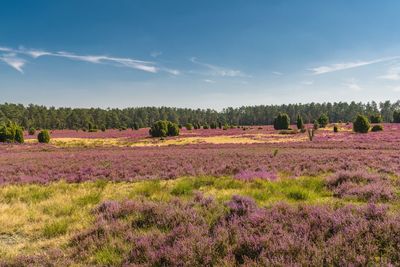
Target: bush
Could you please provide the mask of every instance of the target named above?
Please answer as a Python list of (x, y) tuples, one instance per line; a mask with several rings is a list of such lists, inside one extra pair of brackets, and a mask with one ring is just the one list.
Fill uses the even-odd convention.
[(6, 124), (0, 124), (0, 142), (12, 142), (23, 143), (24, 141), (22, 128), (20, 126), (13, 122), (10, 121)]
[(133, 127), (131, 127), (135, 130), (139, 130), (140, 127), (139, 126), (135, 121), (133, 124)]
[(320, 126), (317, 120), (314, 120), (313, 124), (313, 128), (314, 130), (318, 130)]
[(42, 130), (38, 135), (38, 142), (41, 143), (49, 143), (50, 141), (50, 135), (48, 131), (46, 130)]
[(285, 113), (279, 113), (277, 117), (274, 120), (274, 129), (277, 130), (287, 130), (289, 128), (290, 124), (290, 120), (289, 116)]
[(393, 122), (396, 123), (400, 123), (400, 110), (397, 110), (393, 112)]
[(304, 125), (302, 117), (299, 115), (297, 117), (297, 124), (296, 122), (298, 130), (302, 130), (304, 127)]
[(178, 136), (180, 132), (180, 130), (178, 124), (168, 121), (167, 126), (168, 127), (167, 134), (169, 136)]
[(105, 132), (106, 131), (106, 127), (104, 126), (102, 126), (101, 129), (102, 132)]
[(149, 131), (149, 134), (153, 137), (158, 137), (175, 136), (179, 135), (179, 129), (178, 125), (169, 121), (161, 120), (153, 124), (153, 125)]
[(367, 117), (362, 115), (357, 115), (356, 119), (353, 124), (353, 131), (359, 133), (367, 133), (370, 128), (370, 123)]
[(371, 129), (372, 133), (373, 132), (383, 131), (383, 126), (381, 125), (374, 125)]
[(215, 122), (211, 122), (210, 127), (212, 129), (216, 129), (217, 127), (217, 123)]
[(187, 130), (192, 130), (193, 129), (193, 125), (191, 123), (187, 123), (185, 127)]
[(203, 127), (203, 129), (209, 129), (209, 128), (208, 124), (204, 124)]
[(17, 127), (15, 133), (15, 142), (20, 143), (24, 143), (24, 140), (23, 131), (21, 127)]
[(223, 125), (222, 122), (218, 122), (218, 128), (221, 129), (222, 129)]
[(30, 135), (35, 135), (36, 130), (34, 129), (36, 128), (33, 127), (29, 128), (28, 133)]
[(336, 134), (339, 130), (338, 131), (338, 126), (336, 125), (334, 125), (333, 130)]
[(318, 118), (318, 122), (320, 126), (320, 127), (324, 128), (328, 125), (329, 121), (329, 117), (325, 114), (323, 114)]
[(383, 121), (381, 114), (378, 113), (370, 115), (370, 117), (369, 118), (371, 123), (382, 123)]

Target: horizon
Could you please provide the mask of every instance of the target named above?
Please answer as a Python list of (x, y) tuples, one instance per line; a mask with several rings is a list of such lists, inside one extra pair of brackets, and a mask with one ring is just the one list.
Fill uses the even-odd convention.
[(232, 1), (228, 3), (208, 1), (199, 2), (191, 1), (149, 1), (143, 2), (121, 1), (110, 3), (106, 1), (72, 1), (57, 3), (47, 0), (29, 2), (16, 1), (4, 4), (0, 12), (0, 86), (2, 93), (2, 102), (43, 105), (59, 107), (79, 107), (120, 108), (136, 106), (171, 106), (183, 108), (221, 110), (226, 107), (321, 102), (380, 102), (386, 100), (397, 101), (400, 88), (400, 37), (393, 34), (400, 25), (400, 19), (397, 14), (400, 3), (396, 1), (389, 1), (384, 4), (371, 1), (336, 1), (332, 4), (309, 0), (306, 4), (287, 1)]

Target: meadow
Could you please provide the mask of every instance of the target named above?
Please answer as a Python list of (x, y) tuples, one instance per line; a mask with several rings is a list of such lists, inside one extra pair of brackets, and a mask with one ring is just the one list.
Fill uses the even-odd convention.
[(271, 266), (287, 266), (398, 265), (400, 258), (400, 123), (383, 124), (384, 131), (359, 134), (352, 132), (352, 124), (338, 124), (338, 132), (333, 132), (333, 124), (317, 130), (314, 139), (310, 141), (306, 132), (278, 132), (271, 126), (256, 126), (224, 129), (181, 130), (181, 135), (162, 139), (149, 137), (148, 129), (87, 132), (71, 130), (52, 130), (50, 144), (38, 144), (36, 138), (25, 133), (25, 144), (0, 144), (0, 266)]

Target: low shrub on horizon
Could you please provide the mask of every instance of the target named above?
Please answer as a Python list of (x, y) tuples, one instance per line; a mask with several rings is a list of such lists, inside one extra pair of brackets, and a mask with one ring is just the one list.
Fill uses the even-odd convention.
[(49, 143), (50, 141), (50, 134), (48, 130), (41, 130), (39, 134), (38, 135), (38, 142), (41, 143)]
[(376, 132), (383, 131), (383, 126), (381, 125), (374, 125), (371, 129), (372, 132)]

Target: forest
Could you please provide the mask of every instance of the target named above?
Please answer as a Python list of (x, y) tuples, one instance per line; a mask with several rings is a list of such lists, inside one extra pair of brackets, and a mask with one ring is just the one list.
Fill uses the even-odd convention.
[(384, 122), (400, 122), (400, 99), (395, 102), (386, 101), (378, 103), (374, 101), (366, 103), (358, 102), (348, 103), (344, 102), (272, 105), (244, 106), (236, 108), (231, 107), (225, 108), (220, 112), (212, 109), (198, 109), (163, 107), (136, 107), (120, 109), (116, 108), (66, 108), (62, 107), (58, 108), (32, 104), (28, 105), (5, 103), (0, 105), (0, 122), (13, 121), (27, 129), (31, 127), (47, 129), (82, 129), (92, 125), (98, 128), (117, 129), (124, 128), (149, 127), (159, 120), (166, 120), (183, 125), (188, 123), (209, 124), (216, 122), (233, 125), (272, 125), (274, 119), (278, 113), (288, 113), (291, 122), (295, 122), (297, 116), (301, 115), (306, 123), (310, 123), (317, 119), (322, 114), (326, 114), (332, 122), (346, 122), (353, 121), (357, 114), (372, 115), (380, 113)]

